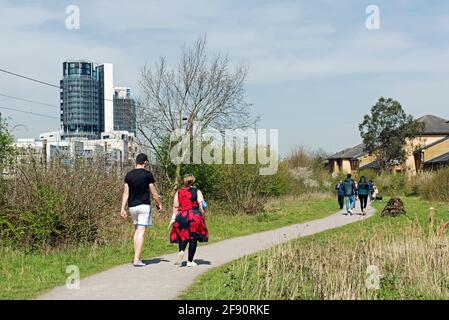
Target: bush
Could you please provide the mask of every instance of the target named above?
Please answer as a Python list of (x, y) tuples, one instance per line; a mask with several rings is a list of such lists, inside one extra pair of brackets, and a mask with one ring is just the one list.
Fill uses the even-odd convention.
[(372, 179), (379, 190), (380, 193), (384, 195), (396, 196), (407, 195), (406, 186), (408, 179), (406, 175), (402, 173), (392, 173), (394, 174), (387, 173), (383, 173), (375, 177), (377, 178)]
[(13, 138), (9, 130), (8, 125), (0, 116), (0, 181), (2, 178), (3, 170), (8, 167), (12, 159), (12, 155), (14, 154), (14, 148), (12, 144), (13, 142)]
[(420, 192), (423, 198), (432, 201), (441, 201), (445, 202), (449, 201), (449, 168), (443, 168), (432, 174), (426, 176), (425, 181), (424, 178), (420, 188)]
[(223, 180), (218, 186), (217, 194), (221, 199), (225, 200), (231, 212), (235, 214), (243, 213), (248, 214), (255, 214), (263, 211), (269, 195), (269, 184), (270, 176), (263, 176), (259, 174), (259, 165), (243, 165), (223, 165), (222, 168)]
[(0, 239), (8, 244), (31, 251), (42, 251), (62, 246), (92, 243), (99, 244), (115, 240), (125, 234), (126, 224), (120, 222), (118, 218), (118, 211), (120, 207), (120, 195), (123, 183), (122, 173), (110, 170), (101, 163), (88, 163), (80, 160), (73, 166), (68, 166), (56, 161), (46, 167), (38, 166), (33, 160), (28, 164), (20, 165), (5, 187), (8, 193), (8, 197), (3, 199), (3, 204), (0, 211)]
[(327, 192), (334, 187), (334, 179), (330, 176), (328, 171), (324, 167), (324, 160), (326, 157), (325, 153), (319, 150), (317, 151), (305, 149), (307, 148), (300, 146), (294, 149), (288, 156), (285, 161), (289, 169), (289, 176), (285, 177), (285, 180), (289, 182), (288, 184), (290, 192), (288, 193), (295, 195), (300, 194), (320, 192)]

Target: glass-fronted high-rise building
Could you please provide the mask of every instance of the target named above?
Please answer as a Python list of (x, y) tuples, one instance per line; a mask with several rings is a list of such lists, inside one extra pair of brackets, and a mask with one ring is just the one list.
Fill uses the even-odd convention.
[(136, 105), (135, 101), (131, 96), (131, 90), (127, 87), (114, 87), (113, 82), (113, 65), (109, 63), (97, 64), (87, 61), (67, 61), (63, 63), (63, 77), (60, 83), (60, 103), (61, 107), (60, 112), (62, 139), (99, 139), (102, 132), (121, 131), (128, 131), (136, 134)]
[(83, 138), (94, 139), (99, 137), (101, 132), (101, 115), (98, 106), (98, 83), (94, 64), (86, 61), (68, 61), (63, 63), (63, 78), (60, 83), (61, 91), (61, 128), (66, 138)]
[(115, 87), (114, 100), (113, 108), (114, 120), (114, 130), (121, 131), (128, 131), (136, 134), (136, 104), (135, 100), (131, 96), (131, 89), (127, 87)]

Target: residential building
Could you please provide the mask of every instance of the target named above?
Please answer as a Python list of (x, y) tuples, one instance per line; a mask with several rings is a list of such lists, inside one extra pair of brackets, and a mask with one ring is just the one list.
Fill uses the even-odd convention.
[(61, 131), (53, 131), (51, 132), (41, 133), (39, 137), (40, 140), (55, 141), (61, 141), (63, 136)]
[(135, 101), (131, 96), (131, 89), (128, 87), (115, 87), (114, 100), (114, 130), (121, 131), (128, 131), (136, 134), (136, 105)]
[(131, 88), (127, 87), (114, 87), (113, 74), (113, 65), (109, 63), (104, 63), (98, 65), (88, 61), (67, 61), (63, 63), (63, 77), (61, 81), (61, 123), (62, 139), (78, 138), (99, 139), (102, 132), (110, 132), (114, 130), (131, 132), (136, 133), (136, 104), (131, 95)]
[[(393, 170), (404, 172), (413, 175), (423, 170), (434, 169), (449, 164), (449, 121), (443, 118), (432, 115), (426, 115), (416, 120), (424, 124), (424, 128), (420, 135), (411, 141), (406, 141), (404, 147), (406, 154), (406, 160), (403, 166), (396, 166)], [(376, 161), (374, 156), (369, 154), (365, 149), (365, 145), (363, 143), (354, 147), (343, 150), (331, 156), (327, 159), (330, 172), (334, 174), (345, 173), (352, 173), (354, 174), (363, 169), (379, 169), (379, 165)]]
[(124, 131), (110, 131), (112, 132), (102, 133), (101, 138), (96, 140), (82, 139), (81, 138), (60, 140), (34, 139), (19, 139), (15, 144), (19, 152), (18, 158), (22, 163), (33, 159), (42, 165), (50, 162), (56, 158), (68, 160), (71, 163), (80, 157), (90, 160), (97, 160), (104, 161), (119, 166), (124, 166), (134, 162), (138, 148), (134, 140), (134, 134)]
[(60, 82), (61, 114), (61, 129), (64, 133), (64, 137), (69, 138), (84, 138), (93, 139), (98, 138), (102, 130), (102, 116), (98, 101), (99, 101), (98, 82), (95, 65), (91, 62), (83, 61), (68, 61), (63, 63), (63, 78)]
[(15, 145), (19, 150), (19, 160), (28, 161), (31, 155), (44, 165), (56, 157), (65, 158), (70, 164), (78, 157), (83, 157), (89, 159), (102, 159), (115, 165), (126, 165), (134, 160), (138, 149), (135, 142), (136, 126), (136, 106), (129, 87), (113, 87), (113, 65), (109, 63), (98, 64), (82, 60), (70, 60), (63, 63), (63, 76), (60, 82), (60, 112), (61, 130), (49, 132), (40, 134), (39, 139), (19, 139)]
[(109, 63), (105, 63), (100, 65), (96, 69), (96, 73), (98, 84), (98, 107), (100, 111), (101, 117), (101, 132), (114, 130), (114, 108), (113, 101), (114, 95), (113, 72), (113, 65)]

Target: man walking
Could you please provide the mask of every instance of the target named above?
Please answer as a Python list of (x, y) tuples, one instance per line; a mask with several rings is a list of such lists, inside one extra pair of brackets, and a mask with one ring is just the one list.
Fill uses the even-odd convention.
[(346, 203), (346, 208), (348, 216), (353, 214), (353, 209), (355, 208), (356, 186), (351, 174), (349, 173), (343, 183), (344, 195), (345, 195)]
[(145, 168), (148, 163), (148, 156), (142, 153), (136, 157), (136, 168), (127, 173), (125, 178), (124, 189), (122, 197), (121, 211), (120, 214), (123, 220), (127, 218), (126, 206), (128, 203), (129, 212), (135, 227), (134, 240), (134, 256), (133, 265), (136, 267), (141, 267), (145, 265), (140, 258), (144, 242), (144, 237), (146, 228), (152, 225), (152, 217), (150, 192), (157, 205), (160, 213), (163, 210), (161, 201), (155, 186), (154, 187), (155, 180), (151, 172), (146, 170)]

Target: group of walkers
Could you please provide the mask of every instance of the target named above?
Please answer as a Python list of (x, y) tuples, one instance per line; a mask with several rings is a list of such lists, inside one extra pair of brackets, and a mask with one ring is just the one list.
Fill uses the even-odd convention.
[[(189, 244), (188, 254), (187, 267), (192, 267), (198, 265), (193, 261), (198, 242), (208, 242), (208, 231), (205, 220), (205, 215), (206, 203), (201, 191), (193, 187), (195, 180), (194, 174), (185, 174), (183, 181), (183, 185), (176, 193), (173, 200), (173, 214), (169, 226), (171, 243), (177, 243), (179, 247), (179, 252), (175, 264), (180, 266), (184, 258), (184, 252)], [(134, 237), (134, 256), (133, 265), (136, 267), (142, 267), (146, 265), (141, 259), (141, 255), (144, 242), (144, 237), (146, 228), (152, 225), (151, 195), (153, 198), (160, 213), (163, 211), (162, 203), (155, 186), (155, 180), (151, 172), (145, 169), (149, 163), (147, 155), (143, 154), (139, 154), (136, 158), (136, 167), (128, 173), (125, 177), (120, 216), (126, 220), (128, 216), (126, 209), (127, 204), (129, 212), (135, 228)]]
[(358, 183), (353, 180), (351, 174), (348, 174), (344, 181), (338, 181), (335, 188), (337, 192), (340, 209), (343, 209), (346, 203), (346, 215), (352, 215), (356, 206), (357, 199), (361, 200), (360, 201), (360, 206), (362, 215), (366, 215), (368, 199), (371, 201), (376, 198), (378, 192), (372, 180), (367, 181), (366, 177), (364, 176), (361, 177)]
[[(208, 232), (205, 219), (206, 204), (202, 192), (193, 186), (195, 179), (194, 174), (185, 174), (183, 181), (183, 186), (177, 190), (173, 200), (173, 212), (169, 227), (170, 234), (169, 241), (178, 244), (179, 251), (175, 264), (181, 265), (188, 245), (188, 253), (187, 266), (192, 267), (198, 265), (193, 261), (198, 242), (208, 242)], [(146, 169), (149, 163), (148, 158), (145, 154), (139, 154), (136, 158), (136, 167), (125, 176), (120, 216), (126, 220), (128, 216), (126, 205), (135, 228), (133, 240), (134, 244), (134, 254), (133, 265), (138, 268), (147, 265), (140, 259), (143, 247), (146, 228), (152, 225), (151, 195), (153, 198), (160, 213), (164, 210), (155, 185), (155, 180), (151, 172)], [(372, 180), (368, 181), (365, 176), (361, 177), (358, 183), (352, 179), (352, 175), (348, 174), (346, 180), (337, 182), (336, 187), (340, 209), (343, 209), (346, 202), (346, 214), (352, 215), (356, 206), (356, 200), (360, 200), (361, 215), (366, 215), (368, 199), (374, 200), (378, 192)]]

